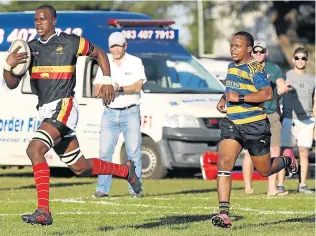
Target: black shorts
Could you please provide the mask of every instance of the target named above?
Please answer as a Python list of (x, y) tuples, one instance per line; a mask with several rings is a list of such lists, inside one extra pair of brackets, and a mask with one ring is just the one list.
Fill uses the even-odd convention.
[(271, 139), (270, 124), (268, 119), (253, 122), (239, 125), (235, 124), (227, 118), (223, 118), (220, 123), (221, 135), (221, 140), (228, 139), (232, 139), (238, 141), (243, 148), (248, 150), (250, 155), (255, 156), (260, 156), (268, 154), (270, 151), (270, 141)]

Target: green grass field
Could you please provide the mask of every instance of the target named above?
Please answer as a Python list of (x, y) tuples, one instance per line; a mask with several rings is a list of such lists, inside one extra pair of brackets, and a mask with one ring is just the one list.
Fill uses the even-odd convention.
[[(130, 197), (127, 193), (127, 184), (124, 180), (114, 179), (110, 198), (95, 199), (91, 197), (95, 190), (97, 178), (51, 178), (51, 209), (54, 221), (52, 226), (46, 227), (22, 223), (20, 214), (34, 212), (36, 205), (36, 193), (30, 167), (22, 170), (13, 168), (5, 170), (0, 169), (0, 235), (52, 235), (56, 236), (67, 235), (136, 235), (153, 236), (186, 235), (190, 236), (215, 235), (243, 235), (247, 236), (258, 235), (293, 235), (297, 236), (310, 235), (315, 235), (315, 195), (302, 195), (294, 192), (297, 186), (297, 180), (286, 180), (286, 188), (290, 190), (290, 194), (286, 197), (267, 198), (266, 193), (267, 181), (254, 181), (255, 194), (250, 196), (244, 194), (242, 181), (233, 181), (233, 187), (231, 205), (231, 212), (233, 228), (227, 230), (215, 228), (211, 225), (210, 215), (217, 211), (217, 204), (216, 182), (199, 179), (178, 179), (144, 180), (144, 198), (140, 199)], [(308, 185), (314, 189), (315, 180), (308, 180)]]

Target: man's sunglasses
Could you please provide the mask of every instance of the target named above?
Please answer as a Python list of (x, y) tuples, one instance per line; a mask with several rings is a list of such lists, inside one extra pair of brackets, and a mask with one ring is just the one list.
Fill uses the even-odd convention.
[(300, 60), (307, 61), (308, 59), (308, 58), (304, 56), (303, 57), (299, 56), (295, 56), (294, 59), (294, 60), (298, 61), (296, 60)]
[(259, 54), (264, 54), (267, 52), (264, 50), (253, 50), (253, 53), (256, 54), (261, 53)]

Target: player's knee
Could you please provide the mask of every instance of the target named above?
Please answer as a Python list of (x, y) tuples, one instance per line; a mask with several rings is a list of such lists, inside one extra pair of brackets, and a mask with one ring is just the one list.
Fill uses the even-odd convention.
[(92, 170), (91, 168), (87, 168), (73, 169), (72, 167), (72, 171), (73, 171), (75, 175), (82, 177), (86, 177), (91, 176)]
[(85, 177), (91, 176), (92, 172), (92, 167), (88, 162), (87, 160), (86, 162), (76, 163), (70, 166), (70, 167), (74, 173), (74, 174), (78, 176)]
[(226, 168), (228, 164), (228, 159), (223, 156), (224, 157), (220, 157), (217, 162), (217, 166), (219, 170), (224, 169), (228, 169)]
[(32, 160), (33, 160), (37, 158), (43, 158), (44, 154), (47, 152), (47, 148), (46, 146), (42, 146), (37, 144), (33, 142), (30, 142), (26, 150), (27, 156)]
[(270, 176), (270, 171), (263, 171), (257, 170), (259, 174), (263, 177), (266, 177)]

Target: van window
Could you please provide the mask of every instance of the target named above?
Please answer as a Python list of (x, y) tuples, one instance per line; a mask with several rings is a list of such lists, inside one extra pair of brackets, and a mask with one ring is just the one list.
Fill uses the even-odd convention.
[[(168, 55), (146, 54), (137, 54), (135, 55), (141, 58), (145, 68), (145, 72), (147, 80), (143, 87), (143, 91), (146, 93), (199, 93), (203, 94), (216, 93), (224, 93), (226, 88), (211, 74), (207, 71), (198, 63), (196, 59), (187, 57), (176, 57)], [(96, 75), (98, 67), (99, 67), (96, 60), (88, 60), (87, 62), (86, 75), (84, 79), (83, 96), (86, 97), (93, 97), (93, 87), (92, 82)]]
[(138, 56), (142, 59), (145, 69), (147, 80), (143, 87), (144, 92), (149, 93), (224, 93), (225, 91), (223, 85), (212, 75), (199, 64), (196, 59), (187, 57), (179, 57), (167, 55), (155, 55), (141, 54), (136, 56)]

